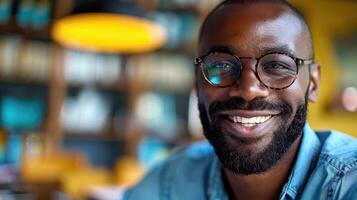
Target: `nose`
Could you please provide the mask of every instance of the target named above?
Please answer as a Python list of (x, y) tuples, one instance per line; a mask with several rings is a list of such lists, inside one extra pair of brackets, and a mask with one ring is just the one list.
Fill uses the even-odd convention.
[(240, 77), (235, 84), (230, 87), (228, 92), (230, 97), (240, 97), (247, 101), (248, 102), (253, 100), (257, 98), (263, 98), (268, 96), (269, 94), (269, 89), (262, 84), (258, 78), (255, 72), (255, 63), (254, 61), (250, 61), (248, 65), (248, 62), (243, 63), (244, 66), (242, 71)]

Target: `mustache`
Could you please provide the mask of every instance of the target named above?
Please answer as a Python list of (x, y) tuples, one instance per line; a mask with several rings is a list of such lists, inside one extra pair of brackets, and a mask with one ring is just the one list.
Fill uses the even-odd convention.
[(219, 112), (225, 111), (228, 110), (236, 110), (234, 109), (241, 110), (271, 110), (278, 111), (283, 115), (292, 113), (292, 107), (287, 103), (280, 101), (275, 102), (271, 102), (261, 99), (256, 99), (248, 102), (242, 98), (240, 97), (234, 97), (230, 99), (225, 101), (216, 101), (212, 103), (209, 107), (209, 112), (211, 116), (215, 116)]

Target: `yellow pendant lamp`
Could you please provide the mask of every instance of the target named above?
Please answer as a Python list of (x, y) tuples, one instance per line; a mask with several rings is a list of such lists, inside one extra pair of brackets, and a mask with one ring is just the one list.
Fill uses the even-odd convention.
[(101, 13), (90, 12), (70, 15), (55, 21), (52, 28), (52, 33), (51, 33), (53, 40), (66, 47), (87, 51), (107, 53), (120, 53), (124, 54), (149, 52), (157, 49), (164, 45), (167, 38), (165, 29), (162, 26), (144, 18), (120, 14), (99, 12)]

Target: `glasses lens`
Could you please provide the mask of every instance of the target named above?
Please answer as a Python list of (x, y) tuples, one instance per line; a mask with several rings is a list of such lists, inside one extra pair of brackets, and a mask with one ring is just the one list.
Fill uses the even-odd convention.
[(242, 66), (239, 60), (235, 57), (229, 54), (221, 53), (215, 53), (207, 56), (203, 61), (202, 65), (203, 69), (203, 73), (205, 77), (212, 85), (224, 87), (225, 86), (229, 86), (236, 82), (238, 79), (240, 75)]
[(266, 86), (273, 88), (282, 88), (290, 86), (294, 81), (296, 77), (298, 71), (297, 66), (294, 60), (289, 56), (282, 54), (268, 54), (260, 59), (259, 64), (258, 62), (257, 72), (260, 79)]

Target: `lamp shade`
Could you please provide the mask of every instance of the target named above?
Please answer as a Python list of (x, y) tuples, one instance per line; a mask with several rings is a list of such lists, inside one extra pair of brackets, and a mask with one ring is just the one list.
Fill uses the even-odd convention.
[(147, 19), (128, 15), (108, 13), (80, 13), (82, 14), (69, 15), (54, 22), (52, 29), (52, 38), (60, 44), (66, 47), (89, 51), (108, 53), (139, 53), (152, 51), (163, 46), (167, 38), (165, 30), (163, 27)]

